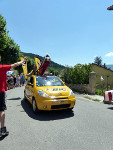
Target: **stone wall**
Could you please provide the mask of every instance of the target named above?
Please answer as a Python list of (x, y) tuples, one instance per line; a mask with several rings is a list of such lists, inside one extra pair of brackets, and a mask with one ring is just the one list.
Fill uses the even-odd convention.
[(91, 72), (89, 75), (89, 84), (70, 84), (66, 85), (69, 86), (72, 90), (81, 92), (85, 92), (91, 94), (95, 94), (96, 90), (96, 73), (95, 72)]

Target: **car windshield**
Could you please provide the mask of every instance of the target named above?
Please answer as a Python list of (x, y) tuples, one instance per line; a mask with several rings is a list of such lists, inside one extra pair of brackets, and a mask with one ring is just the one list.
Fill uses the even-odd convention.
[(36, 79), (36, 86), (64, 86), (64, 85), (60, 79), (54, 76), (37, 76)]

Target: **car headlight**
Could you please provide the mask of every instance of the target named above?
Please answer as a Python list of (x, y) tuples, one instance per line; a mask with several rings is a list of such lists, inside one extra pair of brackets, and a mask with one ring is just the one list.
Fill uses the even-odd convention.
[(38, 94), (43, 97), (49, 97), (49, 95), (44, 92), (45, 91), (39, 90), (38, 89)]
[(71, 89), (69, 89), (70, 91), (70, 95), (69, 93), (70, 96), (75, 95)]

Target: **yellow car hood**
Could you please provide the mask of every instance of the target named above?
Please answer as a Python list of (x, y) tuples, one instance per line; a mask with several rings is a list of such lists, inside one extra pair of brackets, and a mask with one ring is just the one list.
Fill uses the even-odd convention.
[(41, 87), (37, 89), (39, 90), (40, 89), (41, 90), (48, 94), (50, 96), (69, 96), (70, 91), (68, 87), (66, 86), (48, 86), (44, 87)]

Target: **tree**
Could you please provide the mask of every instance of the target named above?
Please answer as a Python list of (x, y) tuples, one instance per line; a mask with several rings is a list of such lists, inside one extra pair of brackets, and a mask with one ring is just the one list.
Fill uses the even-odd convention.
[(28, 71), (29, 73), (32, 69), (33, 71), (33, 66), (35, 63), (34, 59), (33, 59), (28, 56), (27, 57), (27, 65)]
[(6, 64), (10, 64), (18, 61), (20, 56), (20, 47), (15, 43), (13, 39), (10, 39), (12, 38), (8, 36), (8, 32), (6, 28), (6, 23), (7, 25), (6, 21), (2, 15), (0, 13), (0, 53), (2, 60), (1, 58), (2, 63)]
[(65, 82), (69, 84), (88, 84), (89, 82), (89, 74), (92, 70), (91, 64), (88, 65), (84, 64), (86, 65), (78, 64), (73, 67), (66, 67), (63, 72), (62, 77), (61, 77), (64, 81)]
[(99, 56), (95, 57), (94, 62), (96, 64), (100, 66), (102, 66), (102, 61), (101, 57), (97, 57)]
[(20, 48), (14, 41), (14, 40), (9, 37), (7, 37), (7, 41), (6, 48), (5, 47), (4, 51), (1, 52), (2, 62), (3, 63), (8, 64), (13, 63), (18, 61), (20, 56)]
[(6, 25), (6, 21), (2, 15), (0, 13), (0, 54), (3, 50), (4, 52), (5, 47), (6, 49), (7, 37)]
[(48, 68), (49, 73), (53, 73), (51, 74), (57, 76), (59, 74), (58, 70), (57, 70), (53, 68)]

